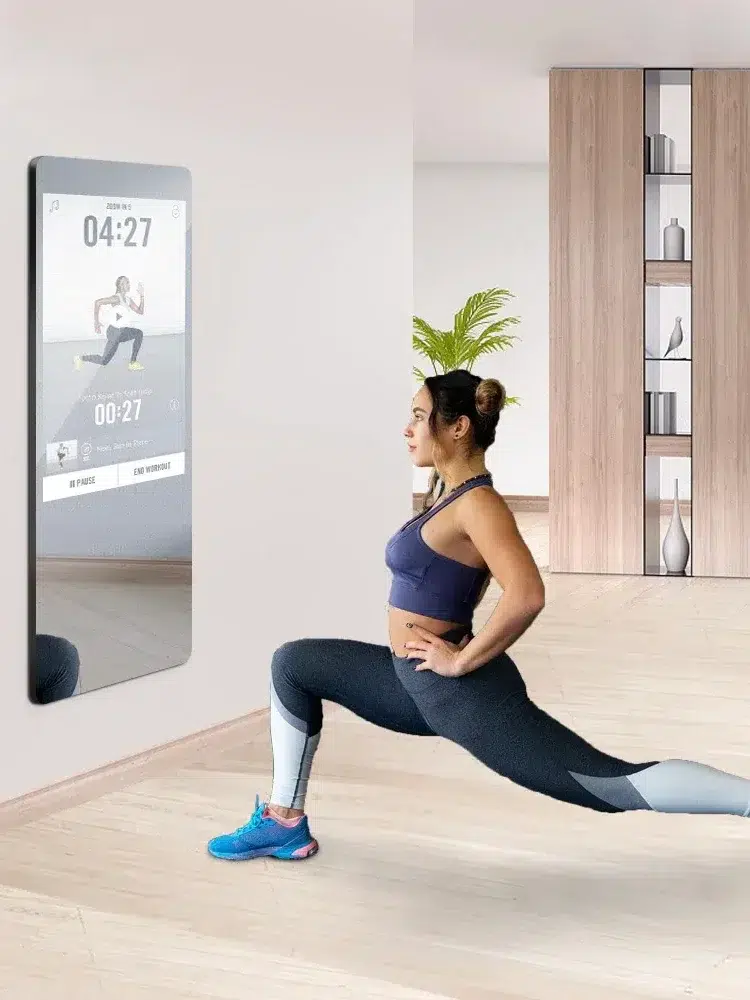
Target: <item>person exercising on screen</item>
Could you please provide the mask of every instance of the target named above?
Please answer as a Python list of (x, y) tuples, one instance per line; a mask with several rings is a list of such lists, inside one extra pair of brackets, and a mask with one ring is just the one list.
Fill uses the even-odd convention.
[(137, 290), (140, 300), (137, 305), (130, 296), (130, 279), (125, 276), (119, 276), (115, 284), (116, 294), (108, 297), (97, 299), (94, 304), (94, 324), (97, 337), (102, 334), (102, 324), (100, 320), (100, 309), (105, 305), (111, 307), (111, 313), (106, 333), (106, 343), (102, 354), (76, 356), (74, 360), (76, 369), (80, 369), (83, 362), (106, 366), (113, 358), (122, 342), (132, 341), (131, 359), (128, 366), (131, 371), (141, 371), (144, 367), (137, 359), (143, 340), (143, 331), (132, 326), (128, 322), (135, 314), (144, 315), (144, 296), (142, 283), (138, 283)]

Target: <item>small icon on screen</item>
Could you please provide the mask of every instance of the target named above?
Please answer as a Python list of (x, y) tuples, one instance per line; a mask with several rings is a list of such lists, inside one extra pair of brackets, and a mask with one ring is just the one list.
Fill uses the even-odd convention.
[(56, 199), (52, 201), (50, 208), (49, 215), (59, 210), (60, 205), (58, 200)]
[(169, 401), (168, 407), (172, 412), (177, 411), (180, 407), (180, 401), (174, 398)]
[(172, 216), (176, 219), (180, 217), (180, 209), (178, 205), (174, 205), (173, 209), (172, 210)]

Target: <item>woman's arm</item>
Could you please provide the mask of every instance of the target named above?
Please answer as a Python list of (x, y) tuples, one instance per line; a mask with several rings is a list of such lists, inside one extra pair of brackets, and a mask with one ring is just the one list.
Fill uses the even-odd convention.
[(144, 311), (144, 306), (145, 300), (143, 286), (140, 282), (137, 287), (137, 293), (139, 294), (140, 300), (138, 305), (136, 305), (133, 299), (129, 297), (129, 304), (132, 310), (141, 316)]
[(459, 524), (484, 559), (492, 575), (501, 586), (503, 593), (484, 628), (458, 653), (457, 664), (461, 673), (470, 673), (507, 649), (525, 632), (543, 609), (545, 601), (545, 587), (537, 566), (517, 527), (514, 516), (503, 499), (495, 493), (483, 490), (474, 490), (469, 493), (461, 504), (457, 505)]

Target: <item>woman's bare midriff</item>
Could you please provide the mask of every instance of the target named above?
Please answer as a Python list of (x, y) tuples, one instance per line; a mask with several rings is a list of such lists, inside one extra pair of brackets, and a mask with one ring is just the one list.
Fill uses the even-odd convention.
[(412, 650), (406, 649), (404, 643), (418, 639), (411, 629), (407, 628), (406, 622), (414, 623), (435, 634), (440, 635), (452, 629), (463, 627), (458, 623), (431, 618), (422, 615), (410, 613), (388, 605), (388, 627), (390, 648), (399, 657), (420, 655)]

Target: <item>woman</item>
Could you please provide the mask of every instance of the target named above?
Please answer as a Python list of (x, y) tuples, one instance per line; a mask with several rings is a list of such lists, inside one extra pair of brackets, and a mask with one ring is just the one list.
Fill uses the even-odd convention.
[(100, 311), (103, 306), (110, 306), (110, 318), (106, 333), (106, 343), (102, 354), (78, 355), (74, 358), (75, 368), (80, 370), (83, 362), (104, 366), (108, 365), (116, 353), (121, 343), (132, 341), (131, 356), (128, 368), (132, 371), (141, 371), (145, 368), (138, 360), (144, 334), (142, 330), (128, 325), (128, 321), (134, 315), (143, 316), (145, 303), (143, 285), (139, 283), (137, 289), (139, 300), (137, 304), (130, 295), (131, 284), (127, 276), (119, 276), (115, 284), (115, 295), (97, 299), (94, 304), (94, 326), (96, 335), (100, 337), (102, 330)]
[[(271, 730), (274, 764), (270, 804), (258, 802), (249, 822), (234, 832), (214, 838), (207, 847), (215, 857), (235, 860), (266, 856), (288, 859), (309, 857), (319, 849), (304, 812), (308, 780), (322, 725), (322, 699), (329, 699), (382, 728), (411, 735), (441, 736), (455, 742), (500, 775), (524, 787), (568, 803), (611, 814), (636, 809), (668, 812), (749, 815), (750, 781), (698, 763), (676, 760), (630, 763), (600, 751), (535, 705), (507, 649), (526, 631), (545, 605), (541, 576), (504, 500), (494, 490), (485, 462), (506, 396), (499, 382), (460, 370), (428, 378), (413, 400), (412, 417), (404, 433), (414, 465), (436, 469), (424, 511), (403, 526), (388, 542), (385, 559), (394, 576), (389, 601), (390, 646), (340, 639), (301, 639), (281, 645), (272, 658)], [(492, 575), (503, 592), (487, 624), (475, 637), (471, 632), (473, 612)], [(435, 498), (438, 474), (448, 491)]]

